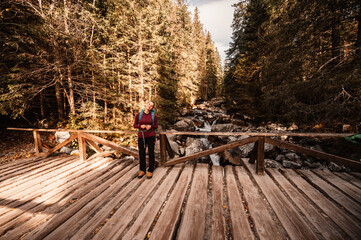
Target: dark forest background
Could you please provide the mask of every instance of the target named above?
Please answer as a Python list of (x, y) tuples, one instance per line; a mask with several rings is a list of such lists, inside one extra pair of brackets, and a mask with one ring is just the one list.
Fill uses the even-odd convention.
[(21, 118), (32, 124), (46, 122), (52, 126), (65, 126), (69, 128), (108, 129), (128, 128), (132, 125), (134, 114), (139, 111), (146, 101), (151, 99), (156, 102), (158, 116), (164, 123), (174, 121), (177, 109), (182, 106), (190, 106), (197, 99), (208, 99), (216, 96), (220, 91), (222, 75), (220, 58), (209, 33), (203, 29), (197, 8), (192, 18), (184, 0), (146, 0), (142, 1), (126, 0), (53, 0), (49, 1), (27, 0), (12, 0), (1, 3), (0, 27), (1, 41), (0, 69), (1, 73), (0, 98), (0, 114), (9, 116), (14, 119)]
[(228, 112), (240, 116), (247, 115), (258, 121), (270, 121), (315, 126), (330, 131), (341, 131), (343, 125), (350, 124), (356, 132), (360, 127), (361, 111), (361, 19), (360, 2), (356, 0), (305, 0), (301, 1), (259, 0), (240, 1), (234, 5), (233, 36), (224, 67), (210, 35), (202, 26), (197, 8), (193, 16), (189, 11), (186, 0), (47, 0), (9, 0), (0, 2), (0, 115), (2, 119), (25, 119), (30, 125), (42, 127), (46, 123), (53, 127), (100, 129), (128, 129), (132, 123), (134, 114), (141, 109), (145, 101), (151, 99), (156, 102), (157, 113), (164, 124), (174, 122), (179, 108), (192, 106), (196, 100), (207, 100), (217, 97), (224, 97), (227, 101)]
[(224, 93), (234, 111), (248, 112), (261, 119), (288, 123), (293, 122), (340, 132), (342, 124), (349, 124), (354, 127), (355, 131), (360, 130), (361, 122), (361, 20), (360, 1), (352, 0), (302, 0), (297, 1), (269, 0), (251, 0), (249, 1), (239, 1), (235, 6), (233, 26), (233, 40), (228, 53), (228, 62), (226, 66), (224, 82)]

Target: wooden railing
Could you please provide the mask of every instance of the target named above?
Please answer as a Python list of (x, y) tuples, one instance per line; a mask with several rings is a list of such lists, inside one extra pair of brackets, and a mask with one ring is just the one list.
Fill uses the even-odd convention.
[[(258, 132), (158, 132), (160, 141), (160, 157), (159, 166), (170, 166), (192, 160), (212, 154), (223, 152), (227, 155), (227, 150), (251, 143), (255, 143), (250, 159), (250, 163), (256, 163), (256, 170), (257, 174), (264, 174), (264, 144), (267, 143), (278, 147), (288, 149), (303, 154), (309, 155), (319, 159), (330, 161), (341, 165), (345, 165), (355, 170), (361, 170), (361, 162), (318, 151), (310, 149), (286, 142), (270, 138), (273, 137), (287, 136), (302, 137), (310, 137), (333, 138), (345, 137), (351, 134), (331, 133), (303, 133), (281, 132), (264, 133)], [(96, 153), (103, 153), (96, 143), (107, 146), (115, 150), (134, 157), (139, 158), (138, 152), (105, 139), (89, 133), (106, 133), (129, 134), (137, 134), (137, 131), (119, 131), (97, 130), (79, 130), (57, 129), (42, 129), (20, 128), (7, 128), (11, 130), (32, 131), (34, 136), (36, 154), (39, 156), (48, 156), (77, 138), (78, 138), (80, 160), (86, 160), (86, 142)], [(198, 136), (202, 135), (207, 136), (250, 136), (247, 138), (231, 142), (227, 144), (181, 157), (176, 157), (168, 141), (167, 135), (183, 135)], [(57, 132), (64, 131), (71, 133), (71, 135), (68, 139), (46, 152), (43, 152), (43, 149), (40, 136), (40, 132)]]

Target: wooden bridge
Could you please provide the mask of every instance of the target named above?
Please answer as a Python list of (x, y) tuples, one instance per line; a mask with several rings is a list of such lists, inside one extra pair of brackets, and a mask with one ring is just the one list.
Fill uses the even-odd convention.
[[(268, 136), (256, 136), (253, 140), (257, 142), (253, 159), (242, 159), (242, 166), (228, 166), (224, 168), (202, 164), (188, 164), (182, 159), (173, 159), (165, 162), (155, 170), (153, 179), (140, 179), (136, 177), (139, 169), (136, 161), (97, 157), (88, 159), (65, 155), (51, 156), (49, 152), (41, 154), (39, 141), (36, 141), (40, 157), (25, 159), (1, 165), (0, 172), (0, 239), (242, 239), (361, 239), (361, 174), (356, 172), (350, 173), (332, 173), (328, 171), (317, 170), (263, 169), (263, 173), (255, 170), (263, 166), (257, 164), (262, 157), (261, 145)], [(101, 140), (83, 133), (74, 137), (83, 137), (80, 147), (88, 142)], [(163, 161), (166, 157), (167, 141), (161, 136), (163, 147)], [(225, 148), (229, 149), (245, 142), (238, 142)], [(326, 154), (323, 158), (335, 158)], [(357, 167), (358, 161), (350, 162)], [(336, 161), (344, 161), (336, 157)]]
[(325, 171), (266, 169), (266, 175), (255, 174), (255, 164), (248, 164), (248, 159), (243, 159), (244, 166), (211, 167), (205, 164), (180, 164), (170, 167), (159, 167), (155, 170), (153, 179), (137, 179), (138, 165), (132, 161), (98, 157), (83, 162), (78, 157), (60, 156), (25, 159), (1, 165), (0, 176), (0, 239), (170, 239), (361, 239), (361, 175), (357, 173), (333, 173)]

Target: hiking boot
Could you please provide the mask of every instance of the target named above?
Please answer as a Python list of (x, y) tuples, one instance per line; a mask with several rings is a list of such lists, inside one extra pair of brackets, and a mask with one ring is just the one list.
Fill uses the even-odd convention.
[(138, 175), (138, 178), (142, 178), (145, 174), (145, 172), (144, 171), (140, 171)]
[(152, 174), (153, 176), (152, 172), (147, 172), (147, 177), (148, 179), (152, 178)]

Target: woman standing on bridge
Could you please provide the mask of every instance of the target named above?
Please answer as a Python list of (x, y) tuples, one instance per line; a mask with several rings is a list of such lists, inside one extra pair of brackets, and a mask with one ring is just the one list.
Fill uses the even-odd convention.
[[(139, 129), (138, 138), (139, 157), (140, 165), (140, 170), (138, 178), (142, 178), (146, 173), (147, 178), (152, 178), (153, 173), (155, 164), (154, 148), (156, 139), (155, 134), (155, 130), (158, 127), (157, 122), (157, 117), (155, 114), (154, 106), (154, 102), (148, 101), (145, 106), (143, 110), (135, 116), (134, 124), (133, 127)], [(148, 146), (149, 162), (148, 170), (147, 175), (146, 172), (146, 146)]]

